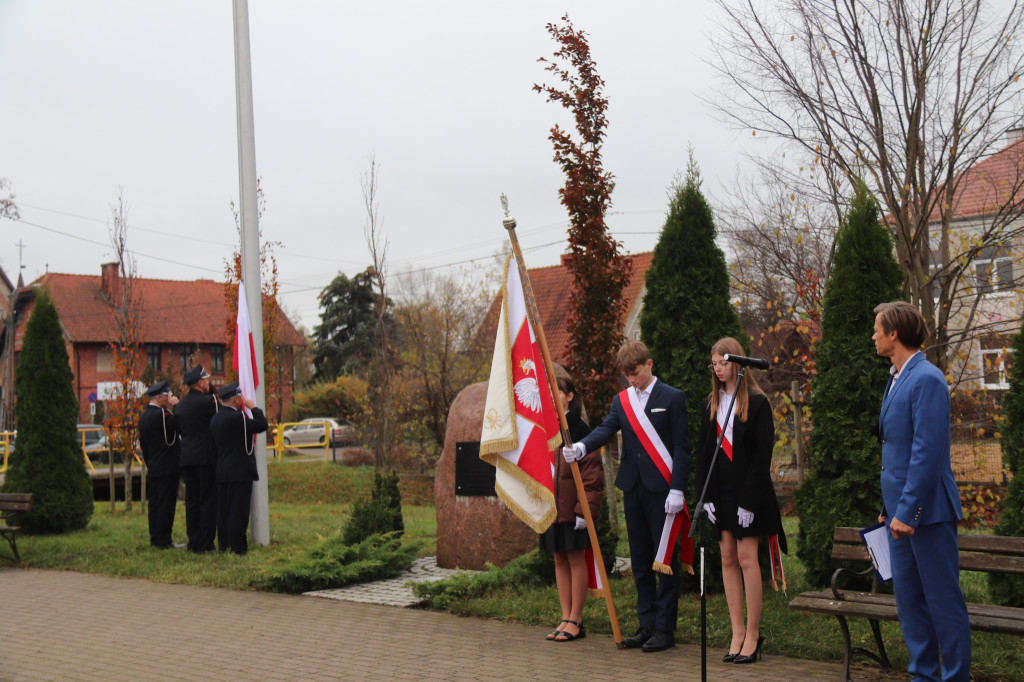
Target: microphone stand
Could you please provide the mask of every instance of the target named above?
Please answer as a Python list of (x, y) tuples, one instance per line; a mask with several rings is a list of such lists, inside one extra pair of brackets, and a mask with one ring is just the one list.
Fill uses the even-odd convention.
[[(705, 550), (707, 538), (706, 513), (704, 509), (704, 501), (726, 431), (723, 427), (721, 436), (717, 440), (716, 447), (710, 462), (702, 489), (694, 511), (689, 536), (692, 540), (696, 534), (698, 523), (700, 524), (701, 541), (700, 548), (700, 565), (699, 586), (701, 601), (700, 621), (701, 635), (701, 682), (707, 682), (707, 630), (706, 617), (707, 613), (705, 575)], [(739, 365), (738, 370), (736, 384), (726, 415), (726, 425), (728, 425), (746, 368), (744, 365)]]

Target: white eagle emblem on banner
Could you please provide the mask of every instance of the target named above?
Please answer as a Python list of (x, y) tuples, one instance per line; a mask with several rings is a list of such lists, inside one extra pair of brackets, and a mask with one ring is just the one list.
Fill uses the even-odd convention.
[[(541, 412), (541, 399), (539, 387), (536, 378), (526, 377), (515, 383), (514, 388), (515, 393), (518, 400), (522, 405), (534, 412)], [(528, 374), (532, 371), (536, 376), (536, 367), (533, 361), (525, 358), (520, 364), (521, 369)]]

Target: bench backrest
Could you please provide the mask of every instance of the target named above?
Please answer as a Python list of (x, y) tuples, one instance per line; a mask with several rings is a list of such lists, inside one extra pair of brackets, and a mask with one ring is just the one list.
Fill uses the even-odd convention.
[(29, 493), (0, 493), (0, 511), (7, 512), (22, 512), (31, 510), (33, 494)]
[[(1024, 537), (968, 534), (958, 534), (958, 542), (960, 553), (960, 570), (1003, 573), (1024, 575)], [(832, 560), (837, 561), (869, 562), (867, 551), (861, 539), (858, 528), (846, 527), (836, 527), (833, 541)]]

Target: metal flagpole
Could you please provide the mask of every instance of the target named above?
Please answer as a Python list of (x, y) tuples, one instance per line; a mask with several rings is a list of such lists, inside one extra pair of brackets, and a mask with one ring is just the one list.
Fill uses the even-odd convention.
[[(233, 0), (236, 106), (239, 173), (242, 282), (250, 316), (255, 349), (256, 374), (263, 379), (256, 388), (256, 403), (265, 409), (265, 379), (263, 361), (263, 338), (259, 232), (258, 223), (257, 186), (249, 28), (247, 0)], [(259, 479), (254, 485), (250, 509), (251, 524), (250, 532), (253, 542), (262, 546), (269, 545), (269, 524), (266, 449), (265, 438), (257, 438), (255, 454)]]
[[(564, 445), (569, 448), (572, 444), (566, 417), (563, 411), (554, 386), (555, 376), (553, 365), (540, 320), (532, 287), (515, 231), (516, 222), (509, 212), (507, 197), (502, 193), (501, 201), (504, 214), (503, 225), (508, 231), (524, 290), (529, 321), (536, 335), (543, 357), (548, 386), (558, 413)], [(570, 465), (580, 505), (583, 511), (591, 544), (602, 584), (602, 592), (604, 596), (613, 632), (614, 640), (618, 648), (624, 648), (622, 637), (609, 582), (597, 538), (595, 526), (585, 492), (577, 461), (572, 461)]]

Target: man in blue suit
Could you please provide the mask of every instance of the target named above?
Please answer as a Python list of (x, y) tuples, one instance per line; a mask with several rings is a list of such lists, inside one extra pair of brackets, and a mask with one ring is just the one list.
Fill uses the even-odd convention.
[(667, 514), (682, 512), (690, 460), (685, 397), (682, 391), (657, 380), (652, 373), (653, 364), (646, 346), (638, 341), (629, 341), (617, 353), (617, 363), (630, 387), (613, 398), (609, 413), (605, 420), (580, 442), (569, 448), (563, 448), (563, 455), (568, 462), (578, 459), (606, 444), (619, 431), (623, 432), (619, 470), (615, 484), (624, 494), (624, 512), (630, 548), (632, 570), (637, 591), (637, 607), (640, 629), (632, 636), (622, 642), (628, 648), (640, 648), (645, 652), (661, 651), (673, 646), (678, 604), (678, 558), (672, 550), (672, 575), (659, 574), (652, 569)]
[(968, 680), (971, 660), (971, 634), (964, 596), (959, 584), (959, 557), (956, 522), (962, 518), (961, 501), (950, 463), (950, 396), (944, 374), (926, 360), (920, 349), (928, 335), (924, 320), (917, 308), (903, 301), (876, 306), (873, 340), (878, 354), (892, 360), (891, 376), (884, 395), (879, 420), (879, 437), (882, 443), (881, 487), (885, 506), (878, 521), (888, 523), (894, 589), (900, 624), (910, 655), (909, 671), (915, 680)]

